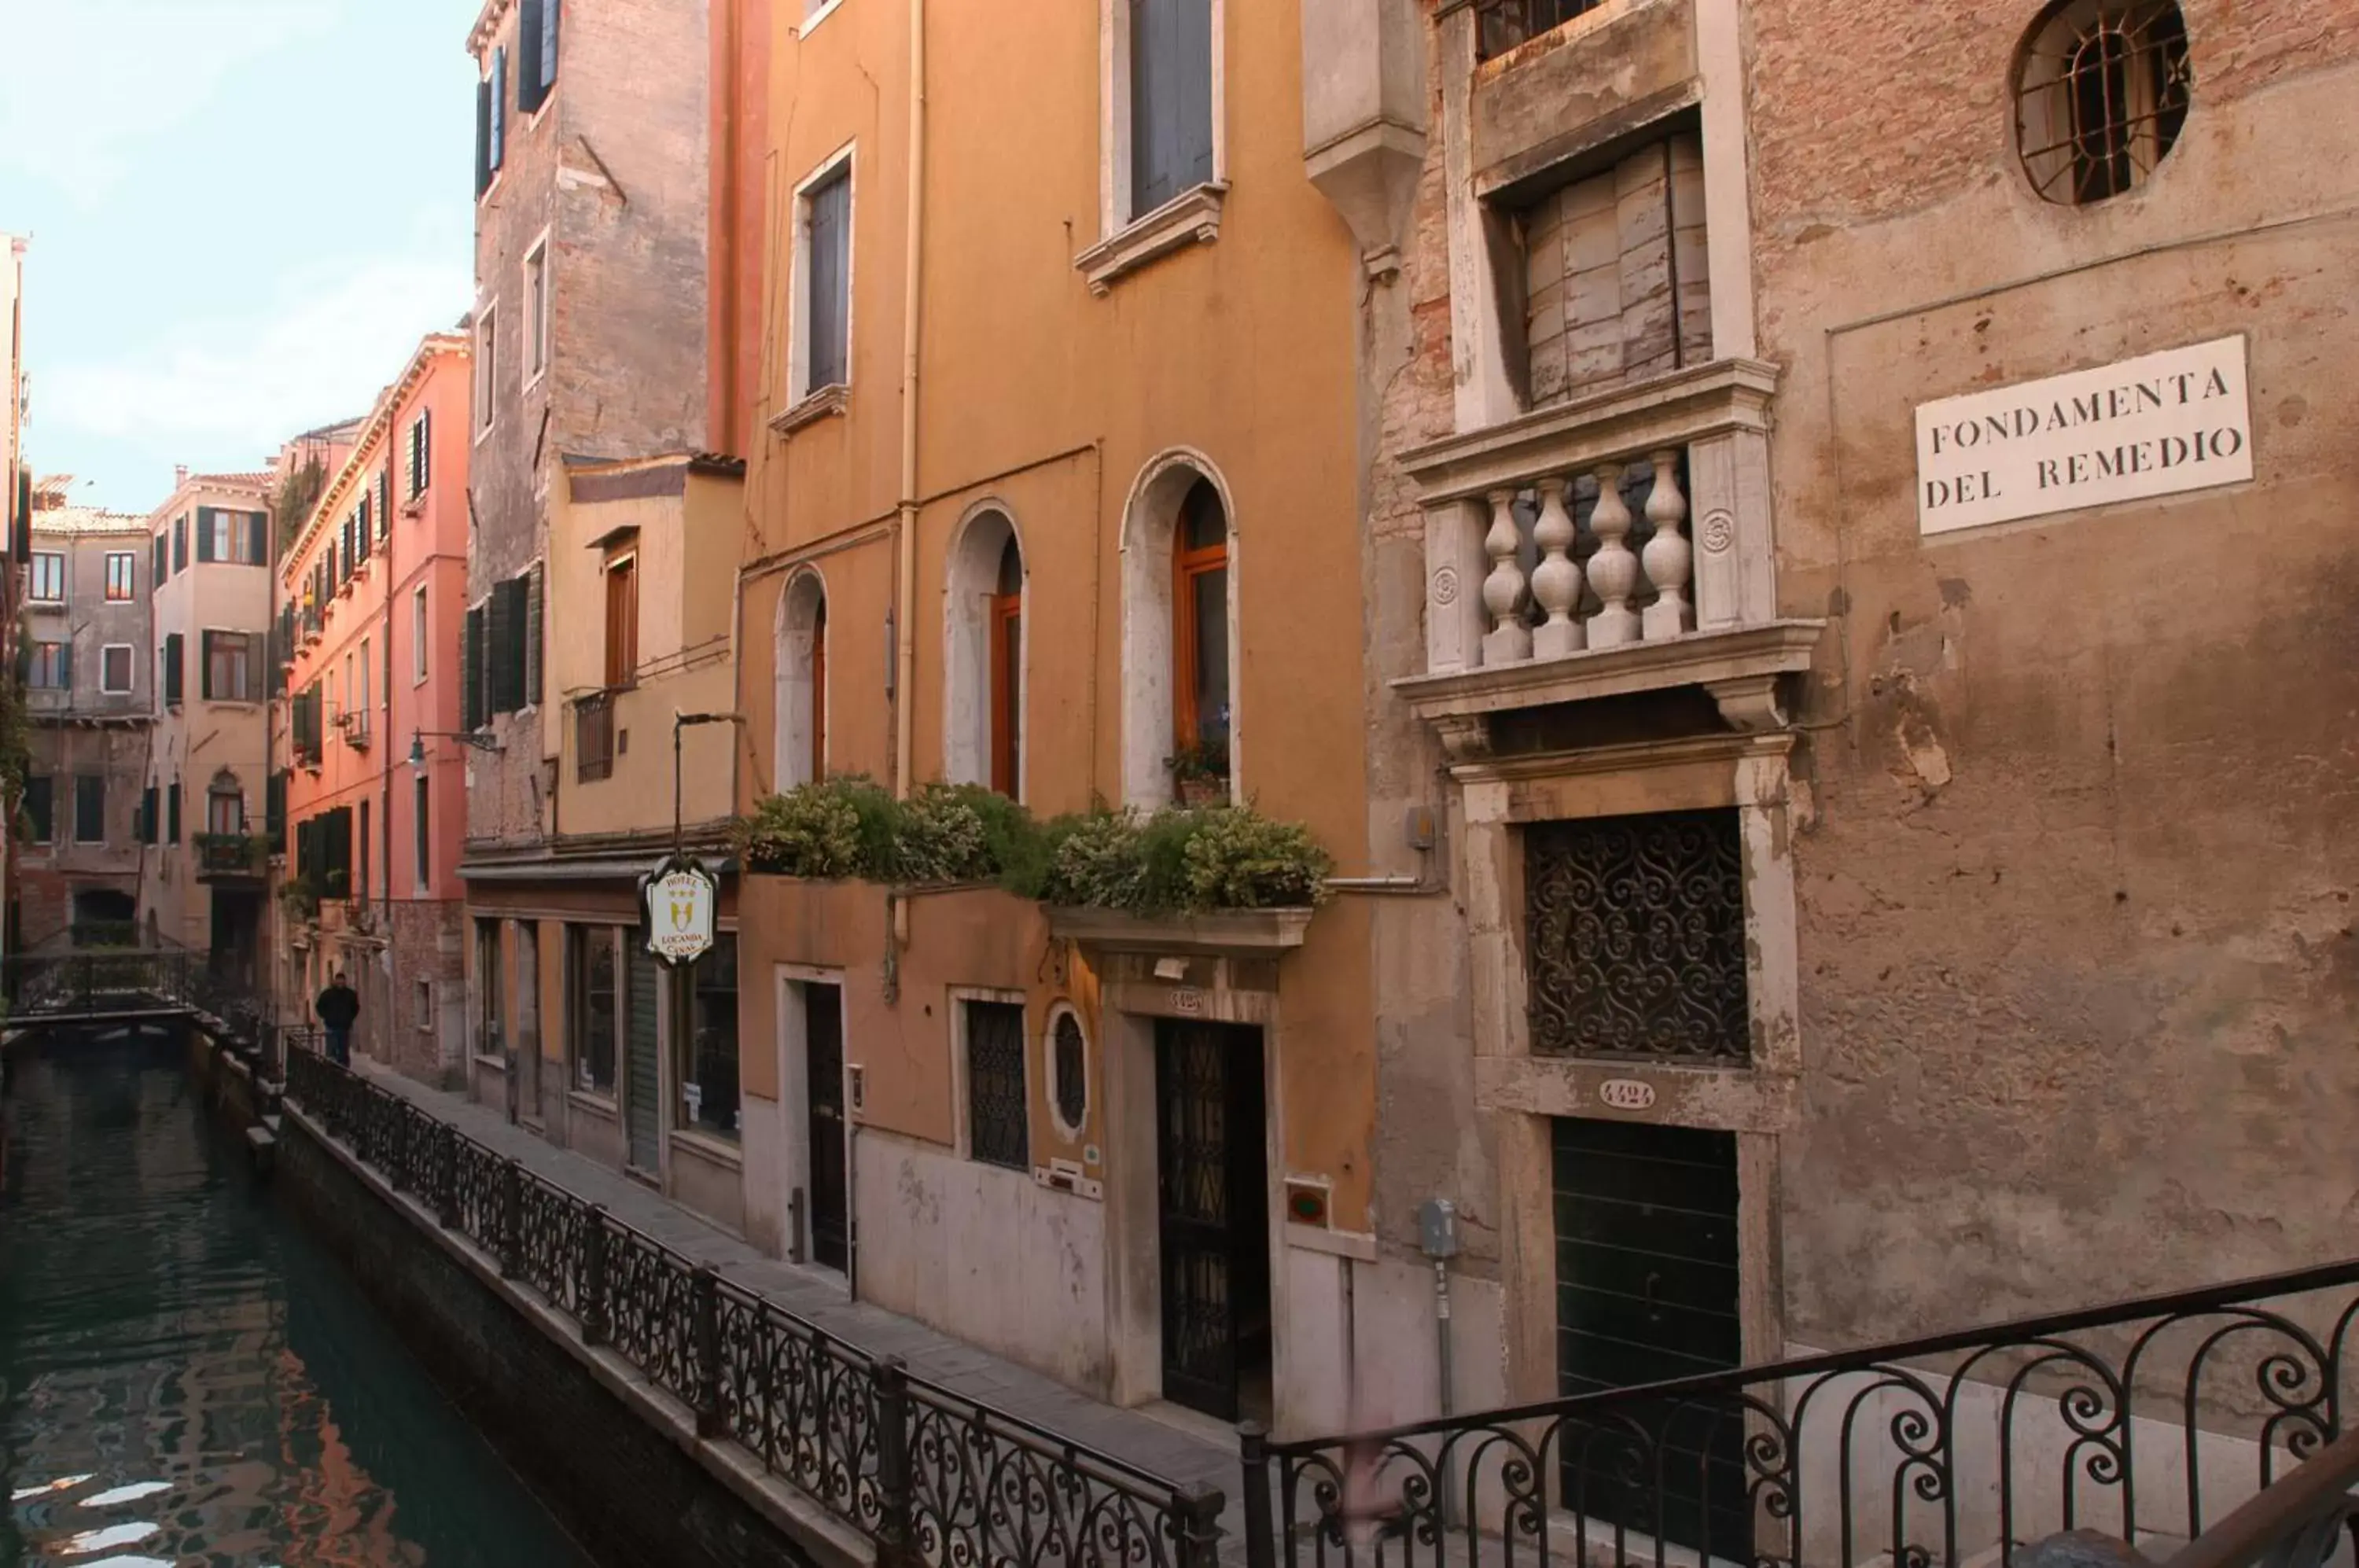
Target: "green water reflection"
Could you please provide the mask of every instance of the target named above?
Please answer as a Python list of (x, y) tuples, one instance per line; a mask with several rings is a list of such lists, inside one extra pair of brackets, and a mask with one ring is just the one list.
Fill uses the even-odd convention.
[(16, 1062), (0, 1158), (0, 1566), (149, 1567), (429, 1563), (434, 1568), (587, 1568), (588, 1561), (441, 1395), (366, 1301), (248, 1175), (242, 1151), (212, 1129), (168, 1042), (123, 1035), (50, 1047)]

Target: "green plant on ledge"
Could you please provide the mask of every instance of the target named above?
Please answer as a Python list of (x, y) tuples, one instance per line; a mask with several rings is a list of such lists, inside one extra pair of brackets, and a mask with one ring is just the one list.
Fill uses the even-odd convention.
[(866, 776), (842, 776), (768, 797), (736, 825), (733, 844), (746, 872), (821, 879), (854, 878), (901, 886), (995, 882), (1012, 893), (1041, 902), (1148, 914), (1309, 907), (1323, 902), (1333, 861), (1300, 824), (1274, 821), (1246, 807), (1168, 808), (1150, 813), (1099, 808), (1038, 822), (1015, 801), (976, 786), (928, 785), (902, 802)]
[(318, 884), (309, 874), (288, 877), (278, 887), (278, 896), (290, 917), (300, 920), (316, 918), (321, 896)]

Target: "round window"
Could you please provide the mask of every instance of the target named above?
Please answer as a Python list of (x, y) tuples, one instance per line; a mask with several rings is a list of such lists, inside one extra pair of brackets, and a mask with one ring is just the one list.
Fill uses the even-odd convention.
[(1062, 1130), (1076, 1138), (1082, 1133), (1088, 1108), (1085, 1039), (1077, 1015), (1069, 1007), (1059, 1007), (1052, 1021), (1049, 1039), (1050, 1077), (1056, 1117)]
[(2017, 61), (2015, 86), (2017, 145), (2025, 173), (2041, 198), (2062, 205), (2097, 202), (2143, 185), (2171, 149), (2185, 122), (2190, 96), (2186, 26), (2176, 0), (2058, 0), (2031, 28)]

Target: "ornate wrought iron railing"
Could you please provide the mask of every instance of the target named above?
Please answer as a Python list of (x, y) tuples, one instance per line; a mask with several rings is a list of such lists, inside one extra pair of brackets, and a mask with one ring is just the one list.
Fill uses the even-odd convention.
[(693, 1413), (702, 1437), (732, 1440), (877, 1544), (880, 1565), (939, 1568), (1212, 1568), (1219, 1554), (1221, 1492), (1178, 1485), (907, 1373), (897, 1358), (875, 1358), (657, 1241), (310, 1049), (288, 1054), (287, 1097), (372, 1166), (577, 1324), (586, 1345), (609, 1346)]
[(1249, 1561), (1336, 1568), (1464, 1568), (1476, 1564), (1739, 1563), (1760, 1568), (1924, 1568), (2005, 1559), (2006, 1551), (2062, 1530), (2091, 1528), (2169, 1550), (2197, 1537), (2307, 1459), (2343, 1441), (2355, 1376), (2350, 1340), (2359, 1312), (2359, 1260), (1907, 1343), (1429, 1421), (1351, 1437), (1274, 1443), (1247, 1432), (1244, 1506)]

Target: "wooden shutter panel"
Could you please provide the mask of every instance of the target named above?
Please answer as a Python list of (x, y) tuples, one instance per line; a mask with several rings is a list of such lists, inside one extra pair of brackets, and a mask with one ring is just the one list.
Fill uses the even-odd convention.
[(464, 619), (462, 651), (463, 727), (471, 731), (481, 728), (486, 721), (483, 685), (483, 660), (484, 610), (481, 605), (467, 610)]
[(391, 517), (393, 511), (393, 485), (390, 463), (378, 474), (377, 531), (380, 541), (389, 537)]
[(73, 685), (72, 674), (72, 661), (73, 645), (70, 637), (60, 643), (59, 664), (60, 687), (70, 691)]
[(544, 102), (557, 81), (561, 0), (544, 0), (539, 64), (538, 75), (541, 97)]
[(543, 9), (542, 0), (521, 0), (518, 15), (519, 69), (517, 93), (517, 104), (520, 112), (528, 113), (538, 110), (543, 98), (540, 67), (542, 46)]
[(475, 177), (475, 193), (479, 199), (488, 188), (493, 166), (490, 154), (491, 114), (491, 83), (488, 78), (479, 82), (476, 106)]
[(490, 164), (493, 170), (498, 170), (504, 163), (507, 89), (507, 52), (504, 46), (495, 49), (491, 83), (492, 101), (491, 111)]
[(252, 563), (268, 565), (271, 559), (268, 538), (268, 516), (266, 511), (247, 514), (248, 534), (248, 550), (247, 560)]
[(214, 634), (211, 632), (200, 633), (200, 683), (201, 699), (208, 701), (214, 700), (212, 655)]
[(430, 408), (419, 410), (416, 427), (418, 459), (417, 489), (421, 493), (431, 484), (431, 445)]
[(177, 845), (182, 842), (181, 787), (177, 778), (169, 786), (168, 791), (168, 806), (167, 842)]
[(187, 541), (188, 517), (184, 514), (174, 518), (172, 525), (172, 568), (175, 572), (187, 569), (188, 564)]
[(1143, 214), (1212, 177), (1210, 0), (1130, 0), (1132, 25), (1131, 58), (1133, 216)]
[(492, 713), (510, 713), (524, 704), (526, 682), (527, 577), (519, 576), (495, 583), (489, 607), (490, 702)]
[(1178, 129), (1174, 194), (1211, 180), (1213, 176), (1211, 0), (1168, 0), (1174, 14), (1175, 84), (1173, 116)]
[(184, 658), (184, 634), (168, 633), (166, 639), (164, 680), (166, 703), (178, 706), (183, 700), (184, 691), (183, 661)]
[(196, 546), (197, 559), (200, 563), (212, 562), (215, 558), (213, 552), (213, 523), (214, 512), (213, 508), (199, 507), (197, 514), (197, 534)]
[(542, 564), (536, 562), (527, 574), (525, 614), (524, 682), (523, 701), (527, 705), (538, 705), (542, 700), (543, 666), (543, 620), (544, 600)]
[(810, 286), (809, 387), (813, 390), (847, 380), (846, 351), (849, 176), (840, 174), (812, 194), (809, 231), (812, 253), (809, 271)]

